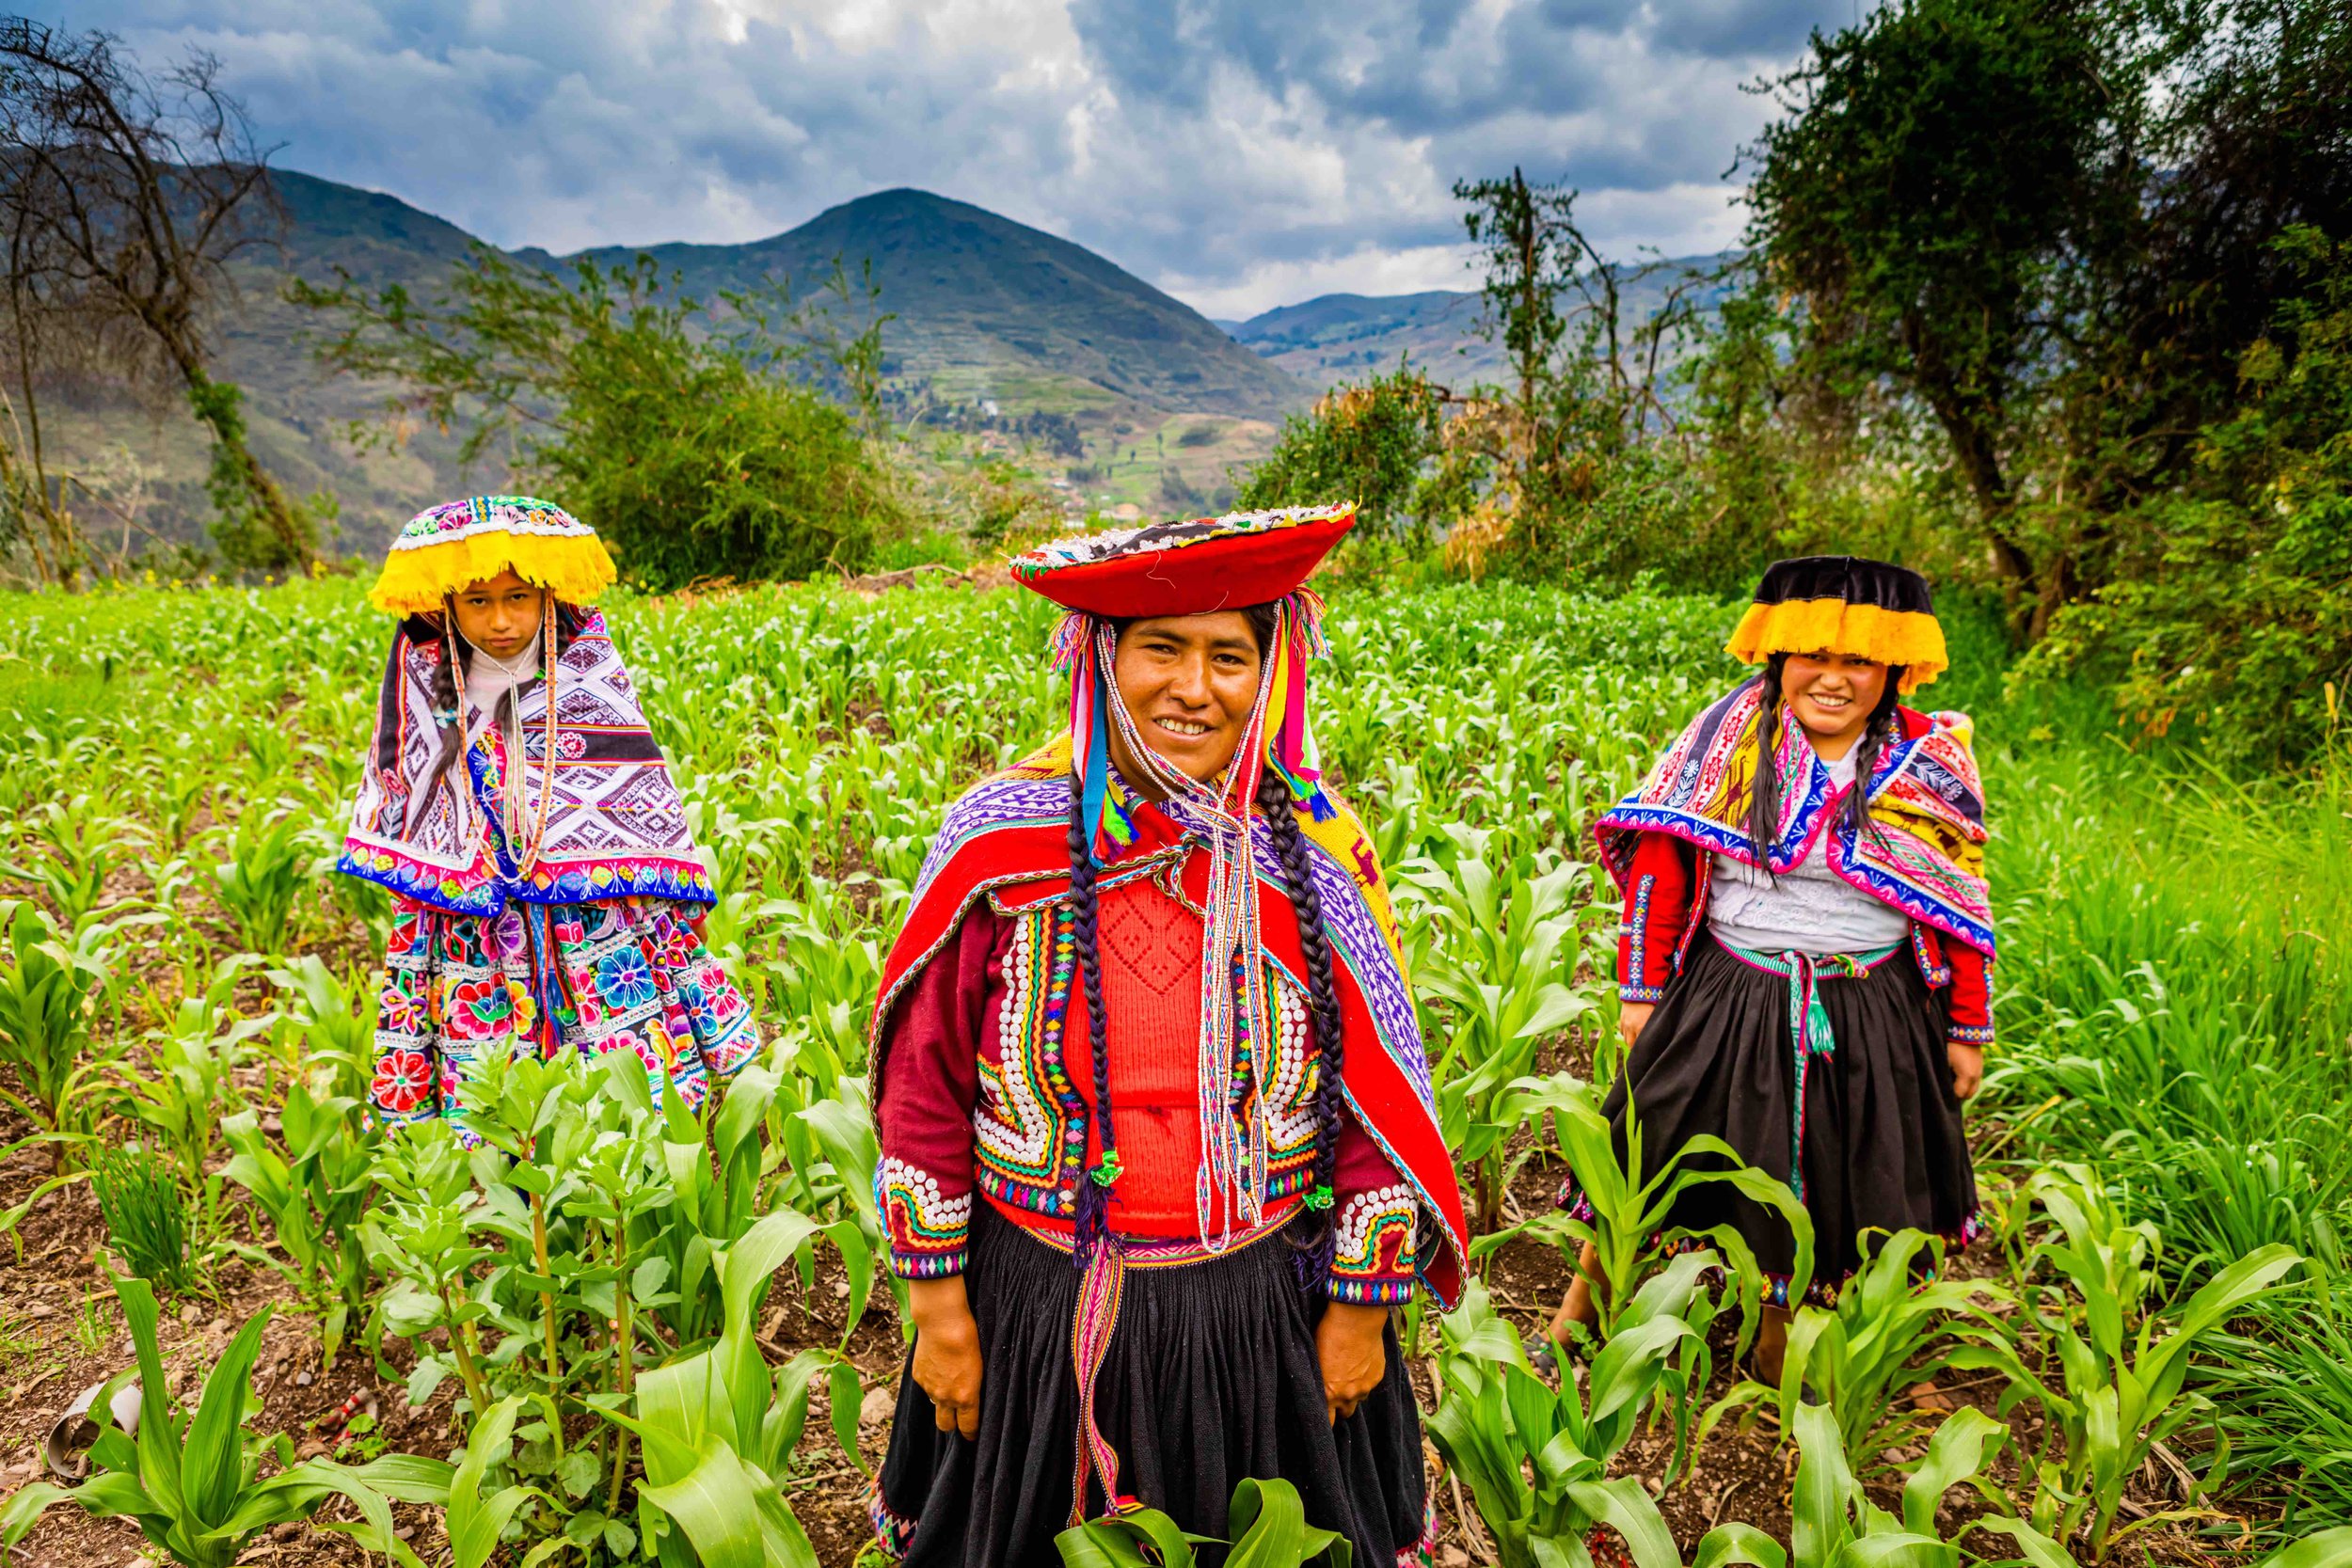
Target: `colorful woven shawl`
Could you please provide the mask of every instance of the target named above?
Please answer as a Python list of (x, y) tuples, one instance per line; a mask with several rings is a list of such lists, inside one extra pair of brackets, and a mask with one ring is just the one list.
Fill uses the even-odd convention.
[(428, 905), (461, 913), (497, 913), (509, 898), (544, 905), (637, 895), (709, 904), (716, 895), (688, 832), (684, 809), (600, 612), (563, 607), (572, 636), (555, 664), (554, 767), (551, 787), (545, 772), (548, 680), (536, 678), (516, 689), (523, 752), (517, 775), (523, 802), (534, 811), (546, 789), (548, 804), (537, 857), (525, 871), (497, 826), (506, 740), (494, 724), (473, 738), (463, 763), (426, 784), (440, 745), (431, 695), (445, 646), (437, 616), (405, 619), (396, 633), (380, 691), (373, 738), (338, 869)]
[[(1353, 1111), (1435, 1219), (1439, 1243), (1421, 1259), (1422, 1278), (1448, 1307), (1457, 1298), (1468, 1236), (1453, 1163), (1438, 1128), (1429, 1073), (1397, 939), (1394, 915), (1375, 855), (1355, 817), (1324, 794), (1328, 818), (1296, 807), (1330, 942), (1346, 1044), (1342, 1085)], [(888, 957), (871, 1028), (877, 1079), (882, 1071), (885, 1023), (899, 993), (954, 935), (971, 906), (986, 894), (1006, 913), (1064, 897), (1070, 886), (1071, 748), (1067, 736), (971, 789), (950, 808), (922, 871), (907, 921)], [(1198, 906), (1209, 894), (1209, 856), (1185, 801), (1154, 802), (1120, 800), (1127, 836), (1104, 860), (1097, 886), (1112, 887), (1181, 857), (1186, 895)], [(1253, 834), (1259, 934), (1267, 958), (1302, 987), (1306, 970), (1284, 874), (1265, 833)]]
[(1995, 949), (1987, 885), (1983, 872), (1983, 802), (1966, 715), (1897, 708), (1903, 738), (1878, 755), (1870, 781), (1866, 828), (1858, 833), (1836, 809), (1844, 798), (1795, 720), (1783, 711), (1775, 753), (1779, 793), (1778, 836), (1760, 853), (1746, 829), (1755, 764), (1761, 682), (1751, 679), (1709, 705), (1675, 741), (1641, 787), (1600, 818), (1595, 829), (1604, 861), (1622, 888), (1640, 832), (1661, 832), (1748, 865), (1767, 865), (1775, 875), (1788, 873), (1809, 853), (1818, 832), (1828, 832), (1828, 864), (1845, 881), (1992, 958)]

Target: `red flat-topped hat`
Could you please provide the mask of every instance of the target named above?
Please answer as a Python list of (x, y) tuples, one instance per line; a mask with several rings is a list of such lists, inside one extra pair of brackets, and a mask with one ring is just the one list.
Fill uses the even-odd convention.
[(1271, 602), (1295, 592), (1356, 519), (1353, 501), (1329, 505), (1237, 513), (1216, 518), (1155, 523), (1134, 529), (1078, 535), (1043, 545), (1012, 560), (1009, 570), (1019, 582), (1068, 609), (1112, 620), (1205, 613)]

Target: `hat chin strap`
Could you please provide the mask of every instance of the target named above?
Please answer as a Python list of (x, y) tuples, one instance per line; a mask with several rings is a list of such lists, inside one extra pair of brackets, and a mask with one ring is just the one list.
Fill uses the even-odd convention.
[(1257, 694), (1233, 761), (1217, 780), (1199, 781), (1171, 765), (1146, 742), (1116, 685), (1117, 633), (1108, 622), (1098, 621), (1092, 631), (1091, 680), (1090, 742), (1084, 764), (1089, 803), (1097, 778), (1107, 771), (1107, 723), (1113, 723), (1150, 782), (1185, 808), (1186, 825), (1203, 838), (1210, 856), (1202, 951), (1197, 1085), (1201, 1156), (1196, 1173), (1196, 1218), (1202, 1245), (1216, 1253), (1263, 1221), (1271, 1136), (1266, 1095), (1253, 1094), (1247, 1126), (1235, 1113), (1237, 1047), (1248, 1044), (1253, 1068), (1263, 1060), (1274, 1038), (1260, 927), (1251, 803), (1263, 757), (1276, 660), (1263, 660)]

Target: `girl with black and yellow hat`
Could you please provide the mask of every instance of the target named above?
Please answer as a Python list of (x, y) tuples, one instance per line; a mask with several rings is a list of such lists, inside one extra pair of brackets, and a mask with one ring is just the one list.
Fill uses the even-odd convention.
[[(1917, 1227), (1963, 1246), (1977, 1229), (1976, 1186), (1960, 1109), (1979, 1085), (1991, 1027), (1988, 977), (1994, 949), (1983, 863), (1983, 804), (1964, 715), (1916, 711), (1899, 700), (1947, 668), (1947, 648), (1922, 576), (1891, 563), (1840, 556), (1779, 561), (1770, 568), (1728, 650), (1761, 672), (1710, 705), (1679, 736), (1642, 785), (1597, 824), (1602, 855), (1625, 899), (1619, 948), (1621, 1028), (1629, 1054), (1607, 1106), (1621, 1133), (1629, 1106), (1653, 1161), (1703, 1133), (1722, 1138), (1749, 1164), (1784, 1176), (1812, 1218), (1818, 1254), (1809, 1297), (1827, 1303), (1863, 1260), (1869, 1235)], [(1735, 1225), (1771, 1278), (1757, 1370), (1776, 1381), (1788, 1312), (1794, 1242), (1783, 1219), (1719, 1183), (1688, 1189), (1672, 1217), (1677, 1228)], [(1587, 1286), (1579, 1280), (1554, 1326), (1593, 1318)]]

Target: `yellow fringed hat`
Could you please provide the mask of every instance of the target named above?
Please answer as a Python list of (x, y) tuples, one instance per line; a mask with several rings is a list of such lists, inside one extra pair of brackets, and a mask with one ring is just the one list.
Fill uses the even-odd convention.
[(1787, 559), (1771, 564), (1726, 649), (1733, 657), (1754, 665), (1777, 653), (1837, 653), (1902, 668), (1899, 689), (1906, 693), (1934, 679), (1949, 664), (1944, 635), (1933, 612), (1929, 584), (1920, 573), (1891, 563), (1846, 555)]
[(485, 496), (444, 503), (415, 515), (402, 530), (371, 593), (371, 602), (384, 611), (405, 615), (438, 610), (453, 593), (507, 570), (571, 605), (589, 605), (616, 579), (616, 568), (604, 544), (590, 528), (553, 503), (523, 496)]

